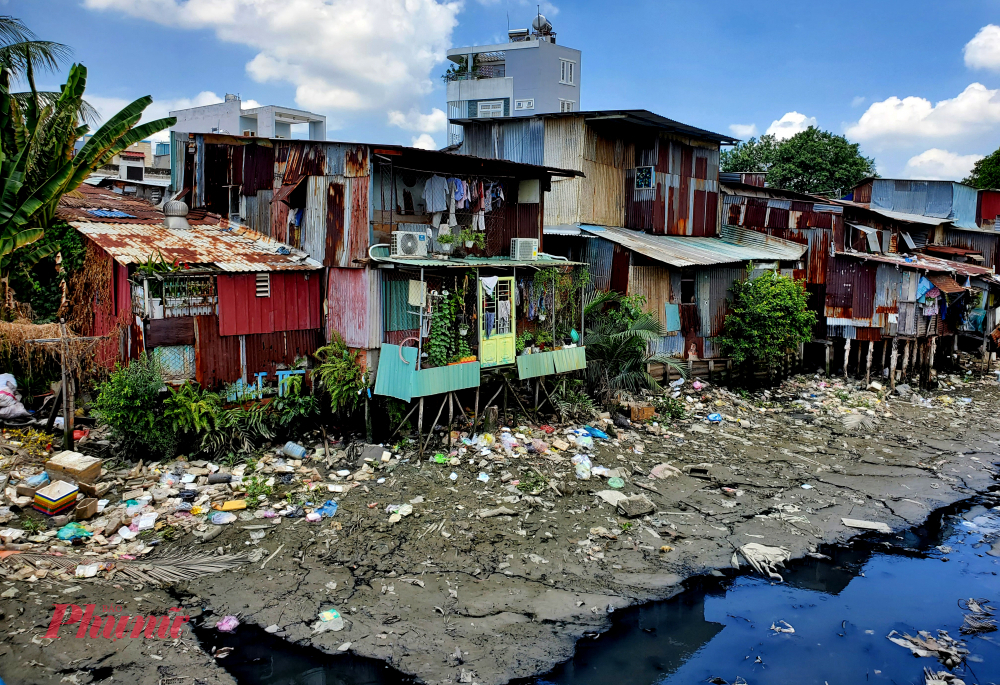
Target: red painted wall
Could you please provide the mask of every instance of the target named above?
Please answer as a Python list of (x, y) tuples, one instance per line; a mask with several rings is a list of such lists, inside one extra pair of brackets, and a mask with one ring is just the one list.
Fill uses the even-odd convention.
[(270, 297), (256, 297), (256, 274), (218, 275), (219, 321), (220, 335), (229, 336), (295, 330), (316, 329), (321, 327), (321, 277), (318, 271), (306, 272), (270, 272)]

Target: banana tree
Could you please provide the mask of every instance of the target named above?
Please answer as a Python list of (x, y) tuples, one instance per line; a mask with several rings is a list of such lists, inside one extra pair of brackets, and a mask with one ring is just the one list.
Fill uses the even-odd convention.
[[(109, 163), (114, 156), (131, 145), (176, 123), (175, 118), (165, 118), (138, 125), (143, 112), (153, 101), (149, 96), (137, 99), (103, 124), (76, 155), (72, 154), (75, 142), (90, 130), (87, 125), (78, 125), (80, 109), (86, 84), (87, 70), (83, 65), (73, 65), (57, 100), (48, 104), (35, 91), (29, 54), (26, 70), (32, 95), (26, 103), (10, 94), (11, 72), (8, 68), (0, 69), (0, 275), (6, 276), (12, 253), (38, 241), (54, 219), (59, 200), (63, 195), (74, 190), (96, 169)], [(55, 251), (58, 246), (48, 245), (20, 258), (22, 264), (31, 265)]]

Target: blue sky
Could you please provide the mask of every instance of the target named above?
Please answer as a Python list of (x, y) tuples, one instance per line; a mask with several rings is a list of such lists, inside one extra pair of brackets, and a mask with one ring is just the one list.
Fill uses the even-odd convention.
[[(655, 2), (544, 2), (541, 7), (556, 29), (560, 42), (582, 50), (582, 109), (643, 108), (697, 126), (742, 137), (771, 130), (787, 136), (811, 122), (861, 143), (863, 153), (875, 157), (883, 176), (961, 178), (977, 158), (1000, 147), (1000, 0), (823, 2), (669, 1)], [(89, 70), (88, 98), (106, 114), (138, 96), (152, 94), (156, 117), (169, 109), (212, 101), (231, 91), (258, 103), (296, 106), (328, 115), (331, 139), (444, 145), (444, 51), (451, 46), (503, 42), (507, 26), (528, 26), (536, 3), (503, 0), (0, 0), (0, 11), (22, 18), (40, 37), (69, 44)], [(43, 78), (56, 86), (57, 75)]]

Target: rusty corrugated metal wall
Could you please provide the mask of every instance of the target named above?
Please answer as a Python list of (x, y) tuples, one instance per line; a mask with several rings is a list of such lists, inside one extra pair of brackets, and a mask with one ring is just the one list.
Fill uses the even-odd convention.
[(225, 384), (234, 382), (242, 377), (241, 354), (241, 342), (239, 336), (221, 336), (219, 332), (219, 321), (216, 315), (195, 317), (196, 337), (196, 381), (205, 388), (216, 388)]
[(945, 228), (942, 231), (942, 239), (941, 244), (949, 246), (979, 251), (982, 255), (984, 260), (983, 266), (996, 269), (1000, 266), (1000, 232), (976, 232)]
[(382, 299), (380, 274), (378, 270), (341, 268), (330, 268), (328, 283), (327, 314), (327, 339), (331, 337), (333, 332), (339, 333), (349, 347), (363, 349), (375, 349), (381, 344), (383, 326), (381, 308)]
[(977, 204), (977, 225), (988, 230), (993, 230), (1000, 226), (997, 219), (1000, 219), (1000, 191), (996, 190), (979, 190)]
[[(586, 134), (583, 115), (574, 117), (560, 117), (545, 119), (544, 146), (544, 161), (546, 165), (559, 168), (583, 171), (583, 153)], [(584, 221), (580, 210), (583, 180), (579, 178), (553, 179), (552, 188), (546, 199), (544, 220), (546, 225), (576, 224)]]
[(269, 272), (270, 297), (258, 297), (256, 293), (256, 274), (218, 275), (217, 282), (220, 335), (227, 336), (290, 330), (317, 329), (321, 327), (321, 278), (319, 272)]
[(666, 326), (665, 306), (672, 301), (671, 295), (670, 270), (665, 266), (641, 266), (631, 265), (629, 271), (628, 295), (640, 295), (646, 298), (647, 310), (655, 315), (660, 324)]

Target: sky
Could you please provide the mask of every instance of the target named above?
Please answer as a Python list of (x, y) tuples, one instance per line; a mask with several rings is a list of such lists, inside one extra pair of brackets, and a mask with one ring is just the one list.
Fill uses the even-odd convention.
[[(559, 42), (583, 51), (579, 72), (582, 110), (642, 108), (682, 122), (742, 139), (769, 132), (785, 138), (811, 124), (846, 136), (874, 160), (884, 177), (962, 179), (978, 159), (1000, 147), (1000, 0), (755, 1), (637, 0), (631, 3), (547, 0), (539, 8), (553, 24)], [(450, 47), (505, 42), (507, 28), (528, 27), (538, 4), (524, 0), (0, 0), (0, 12), (21, 18), (40, 38), (66, 43), (88, 70), (87, 99), (105, 116), (147, 93), (155, 99), (147, 118), (164, 117), (169, 110), (220, 101), (226, 92), (238, 93), (247, 104), (278, 104), (326, 114), (332, 140), (393, 143), (433, 148), (445, 145), (445, 51)], [(63, 73), (40, 76), (40, 85), (57, 88)]]

